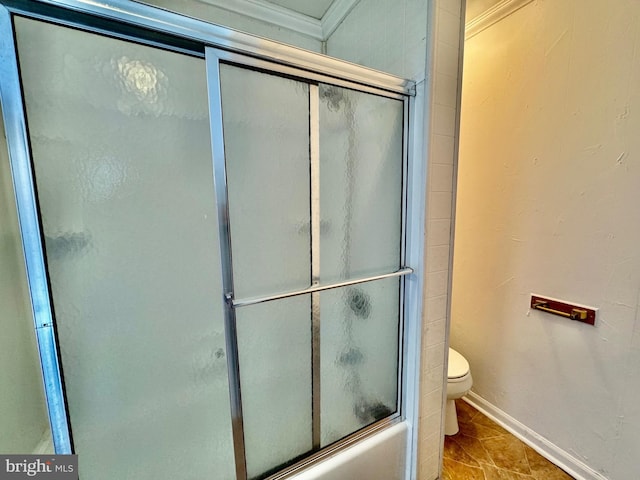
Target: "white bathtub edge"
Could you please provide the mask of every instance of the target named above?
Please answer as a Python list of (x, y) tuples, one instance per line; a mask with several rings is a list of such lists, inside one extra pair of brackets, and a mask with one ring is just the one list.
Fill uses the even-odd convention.
[(361, 441), (314, 466), (292, 477), (291, 480), (343, 480), (349, 478), (361, 478), (369, 480), (403, 480), (406, 470), (407, 444), (409, 429), (407, 421), (403, 421), (387, 428), (372, 436)]

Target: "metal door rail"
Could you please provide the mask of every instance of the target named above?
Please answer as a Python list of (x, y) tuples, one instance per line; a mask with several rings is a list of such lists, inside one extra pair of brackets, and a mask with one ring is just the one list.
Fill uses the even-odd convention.
[(232, 308), (238, 308), (292, 297), (302, 295), (348, 286), (389, 278), (404, 276), (413, 273), (413, 269), (409, 267), (404, 267), (394, 272), (345, 281), (326, 285), (319, 285), (300, 290), (267, 296), (236, 300), (231, 293), (226, 294), (225, 298)]

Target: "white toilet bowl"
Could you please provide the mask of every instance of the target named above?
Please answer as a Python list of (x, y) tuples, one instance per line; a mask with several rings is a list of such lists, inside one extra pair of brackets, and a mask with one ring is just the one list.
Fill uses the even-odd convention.
[(468, 362), (460, 353), (449, 347), (448, 373), (447, 390), (447, 401), (445, 415), (445, 435), (455, 435), (459, 430), (456, 411), (455, 400), (465, 395), (472, 388), (472, 378)]

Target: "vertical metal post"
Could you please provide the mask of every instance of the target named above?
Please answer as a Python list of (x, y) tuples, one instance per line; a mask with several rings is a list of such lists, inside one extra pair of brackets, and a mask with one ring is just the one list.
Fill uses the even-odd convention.
[[(409, 180), (408, 179), (409, 157), (409, 120), (410, 100), (408, 96), (403, 101), (403, 123), (402, 174), (401, 221), (400, 265), (405, 265), (407, 261), (407, 224)], [(403, 399), (406, 398), (406, 393), (407, 382), (404, 381), (404, 370), (408, 365), (406, 357), (406, 348), (405, 333), (408, 328), (408, 323), (406, 314), (408, 297), (407, 278), (402, 276), (399, 283), (400, 287), (399, 292), (399, 317), (400, 321), (399, 328), (399, 355), (398, 359), (399, 363), (398, 380), (398, 397), (397, 404), (400, 411), (405, 415), (407, 413), (402, 411)]]
[(243, 420), (236, 317), (232, 302), (233, 298), (233, 281), (232, 258), (224, 145), (220, 73), (220, 62), (214, 49), (206, 47), (206, 62), (213, 159), (214, 184), (218, 216), (223, 291), (225, 295), (224, 309), (225, 337), (226, 343), (232, 430), (237, 480), (246, 480), (247, 475)]
[[(319, 100), (319, 88), (317, 84), (310, 84), (309, 88), (310, 108), (309, 114), (310, 130), (310, 177), (311, 203), (310, 207), (311, 255), (311, 280), (312, 286), (318, 285), (320, 280), (320, 151)], [(320, 340), (320, 292), (313, 292), (311, 296), (312, 354), (312, 438), (314, 451), (321, 448), (321, 374), (320, 369), (321, 365)]]
[[(424, 266), (424, 256), (426, 179), (426, 165), (424, 148), (425, 136), (425, 120), (424, 109), (428, 103), (424, 98), (426, 86), (424, 80), (418, 86), (414, 97), (408, 98), (405, 102), (405, 137), (407, 142), (406, 155), (406, 175), (405, 187), (406, 191), (405, 230), (405, 252), (404, 261), (411, 264)], [(402, 413), (407, 422), (412, 425), (407, 444), (405, 478), (417, 478), (417, 465), (419, 438), (418, 434), (420, 385), (421, 373), (421, 338), (424, 285), (424, 268), (417, 268), (411, 278), (403, 280), (404, 290), (403, 304), (404, 324), (404, 336), (402, 383)], [(432, 12), (429, 7), (429, 19)]]
[(71, 440), (60, 371), (50, 298), (35, 196), (34, 180), (32, 175), (30, 153), (21, 89), (12, 21), (10, 12), (4, 7), (0, 5), (0, 99), (7, 140), (25, 259), (26, 270), (42, 369), (46, 400), (55, 452), (59, 454), (70, 454), (72, 450)]

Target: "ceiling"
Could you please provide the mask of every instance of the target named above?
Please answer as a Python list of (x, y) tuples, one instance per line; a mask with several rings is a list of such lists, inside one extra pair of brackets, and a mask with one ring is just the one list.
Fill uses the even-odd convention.
[[(333, 3), (339, 3), (339, 0), (264, 0), (264, 1), (316, 19), (321, 20)], [(503, 0), (467, 0), (466, 5), (466, 19), (468, 21), (480, 15)]]
[(334, 0), (265, 0), (271, 3), (283, 7), (301, 14), (309, 16), (319, 20), (321, 19), (330, 7)]

